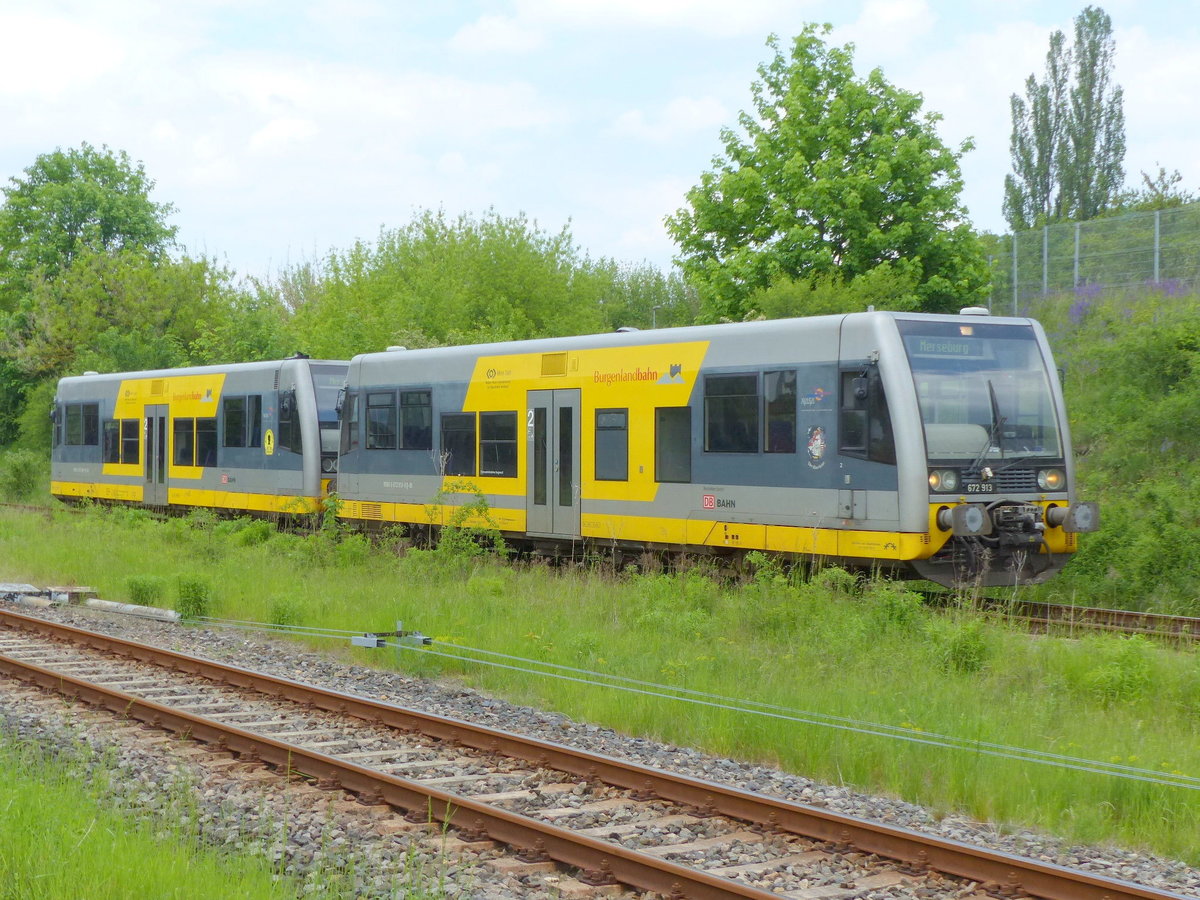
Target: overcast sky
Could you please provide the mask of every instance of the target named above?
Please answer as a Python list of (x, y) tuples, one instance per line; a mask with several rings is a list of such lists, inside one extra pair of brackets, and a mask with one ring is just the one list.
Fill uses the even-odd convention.
[[(1083, 3), (1052, 0), (497, 0), (476, 3), (367, 0), (122, 0), (77, 2), (0, 0), (0, 182), (19, 175), (41, 153), (89, 142), (128, 152), (157, 183), (154, 199), (175, 204), (180, 241), (191, 251), (224, 260), (243, 275), (263, 276), (405, 224), (421, 209), (526, 215), (551, 232), (567, 224), (585, 253), (668, 267), (675, 249), (662, 225), (719, 150), (718, 131), (751, 105), (749, 88), (771, 32), (790, 38), (808, 22), (830, 22), (835, 43), (854, 42), (859, 73), (879, 66), (894, 85), (923, 94), (927, 109), (942, 114), (941, 135), (952, 147), (973, 136), (977, 147), (963, 158), (964, 200), (975, 227), (1002, 232), (1002, 183), (1009, 169), (1010, 97), (1034, 71), (1041, 78), (1050, 31), (1070, 28)], [(1200, 190), (1200, 0), (1108, 0), (1117, 46), (1115, 80), (1125, 88), (1128, 178), (1161, 165), (1182, 171), (1186, 189)]]

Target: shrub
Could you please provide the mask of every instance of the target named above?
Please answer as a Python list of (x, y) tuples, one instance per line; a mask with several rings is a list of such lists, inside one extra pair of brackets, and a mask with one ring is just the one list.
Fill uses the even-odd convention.
[(127, 580), (128, 595), (131, 603), (144, 606), (157, 606), (161, 604), (166, 594), (166, 585), (164, 579), (158, 576), (140, 575), (142, 576), (130, 576)]
[(303, 601), (296, 597), (288, 596), (271, 600), (269, 610), (269, 622), (274, 625), (281, 626), (301, 625), (304, 619), (305, 610)]
[(26, 500), (33, 495), (43, 480), (43, 463), (41, 457), (29, 450), (15, 450), (0, 457), (0, 494), (11, 500)]
[(235, 534), (234, 539), (237, 544), (243, 546), (251, 546), (266, 543), (276, 532), (274, 525), (268, 521), (260, 519), (249, 522)]
[(930, 632), (939, 666), (944, 671), (971, 674), (982, 670), (990, 657), (991, 649), (984, 632), (982, 620), (973, 618), (967, 621), (930, 623)]
[(202, 576), (190, 575), (179, 575), (178, 580), (178, 593), (175, 610), (185, 619), (193, 619), (208, 615), (211, 608), (212, 593), (211, 584), (208, 579)]

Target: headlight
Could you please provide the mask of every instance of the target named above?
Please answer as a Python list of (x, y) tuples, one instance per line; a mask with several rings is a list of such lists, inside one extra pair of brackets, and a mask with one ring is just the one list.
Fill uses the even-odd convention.
[(1044, 469), (1037, 472), (1037, 482), (1040, 489), (1044, 491), (1055, 491), (1062, 490), (1065, 486), (1066, 481), (1064, 472), (1059, 469)]
[(952, 469), (931, 470), (929, 477), (929, 484), (931, 489), (935, 491), (945, 492), (949, 492), (957, 490), (959, 483), (959, 475), (957, 471)]

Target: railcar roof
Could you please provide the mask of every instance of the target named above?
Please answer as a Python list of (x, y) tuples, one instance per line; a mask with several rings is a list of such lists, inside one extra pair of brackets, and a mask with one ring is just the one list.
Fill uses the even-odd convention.
[(78, 384), (93, 381), (103, 381), (199, 375), (272, 371), (287, 362), (303, 362), (313, 365), (336, 365), (349, 366), (349, 360), (333, 360), (290, 357), (286, 359), (244, 363), (237, 363), (125, 372), (85, 374), (62, 377), (59, 384)]

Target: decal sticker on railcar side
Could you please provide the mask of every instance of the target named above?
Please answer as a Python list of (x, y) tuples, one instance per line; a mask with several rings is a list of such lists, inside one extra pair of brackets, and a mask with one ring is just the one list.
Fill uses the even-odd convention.
[(275, 437), (272, 429), (268, 429), (264, 432), (263, 443), (264, 454), (271, 457), (274, 453), (275, 445)]
[(814, 426), (809, 428), (806, 446), (809, 458), (809, 467), (815, 470), (822, 468), (826, 462), (824, 458), (827, 448), (827, 440), (824, 426)]

